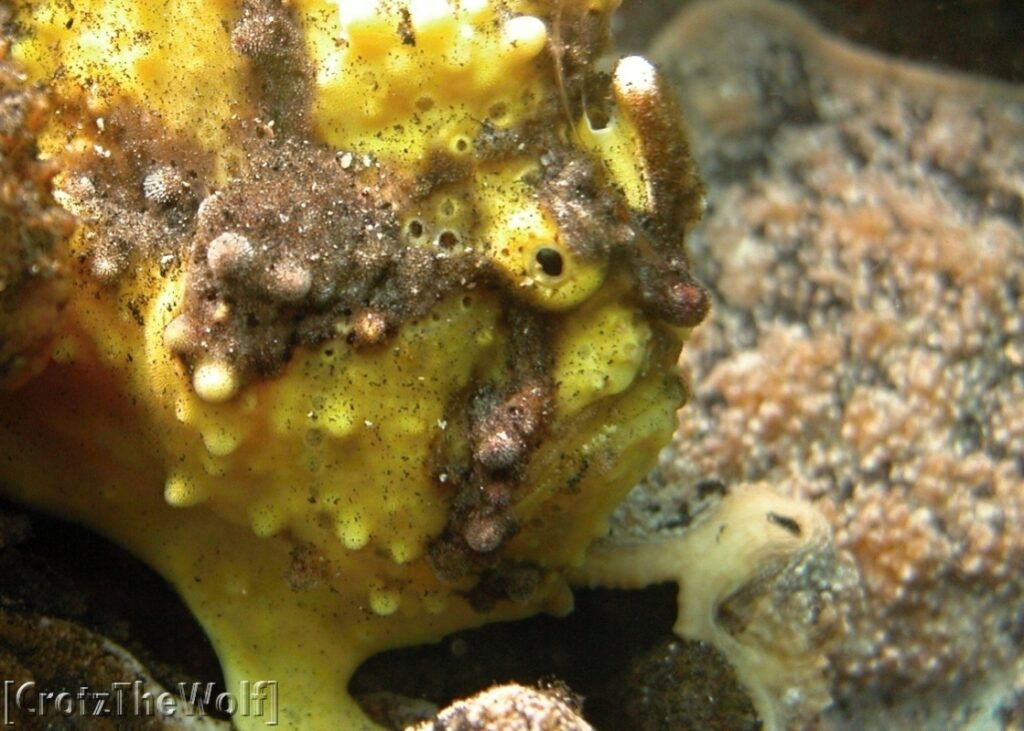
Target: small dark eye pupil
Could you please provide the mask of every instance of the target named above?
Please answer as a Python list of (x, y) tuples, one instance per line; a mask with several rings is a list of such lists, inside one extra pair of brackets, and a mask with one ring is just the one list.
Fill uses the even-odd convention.
[(545, 247), (537, 251), (536, 256), (536, 260), (545, 274), (549, 276), (554, 277), (561, 275), (563, 271), (563, 259), (561, 254), (556, 249)]

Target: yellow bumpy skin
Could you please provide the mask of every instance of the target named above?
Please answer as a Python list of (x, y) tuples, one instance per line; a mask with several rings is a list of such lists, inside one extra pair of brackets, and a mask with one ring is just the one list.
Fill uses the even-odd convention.
[[(141, 556), (174, 583), (210, 635), (229, 680), (278, 680), (281, 725), (298, 729), (371, 728), (345, 687), (358, 662), (385, 648), (437, 639), (456, 629), (568, 606), (561, 569), (577, 564), (620, 498), (648, 468), (672, 431), (685, 392), (674, 371), (682, 339), (707, 314), (707, 295), (691, 277), (682, 242), (703, 204), (676, 113), (654, 69), (640, 58), (623, 59), (608, 76), (593, 68), (605, 42), (613, 1), (429, 0), (370, 2), (312, 0), (22, 1), (15, 4), (13, 58), (54, 100), (38, 148), (60, 168), (54, 196), (80, 223), (70, 243), (69, 294), (47, 367), (29, 383), (0, 395), (0, 481), (14, 498), (95, 527)], [(267, 720), (252, 709), (234, 722), (255, 729)]]

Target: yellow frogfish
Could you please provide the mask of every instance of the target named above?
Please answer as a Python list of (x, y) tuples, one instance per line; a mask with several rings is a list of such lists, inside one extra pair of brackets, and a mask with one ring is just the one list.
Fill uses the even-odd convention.
[[(170, 581), (207, 631), (230, 685), (244, 679), (278, 681), (281, 727), (301, 730), (374, 728), (346, 691), (358, 663), (387, 648), (436, 640), (459, 629), (571, 606), (564, 571), (579, 564), (589, 543), (607, 529), (607, 517), (669, 439), (686, 390), (675, 370), (681, 344), (708, 311), (708, 295), (693, 278), (682, 242), (704, 205), (676, 108), (654, 66), (637, 56), (604, 62), (613, 0), (75, 0), (15, 0), (1, 10), (5, 37), (0, 78), (0, 216), (0, 489), (10, 499), (82, 523), (128, 548)], [(235, 726), (259, 729), (267, 719), (239, 714)]]

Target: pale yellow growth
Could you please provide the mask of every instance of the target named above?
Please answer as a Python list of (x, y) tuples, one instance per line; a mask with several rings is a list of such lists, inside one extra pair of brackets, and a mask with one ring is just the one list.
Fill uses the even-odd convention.
[(187, 474), (173, 473), (167, 479), (164, 490), (164, 498), (169, 505), (180, 508), (193, 506), (201, 503), (206, 496), (197, 484), (195, 476)]
[(574, 574), (573, 582), (583, 585), (625, 588), (636, 588), (671, 580), (679, 585), (678, 612), (674, 630), (680, 637), (708, 642), (723, 653), (748, 691), (766, 730), (777, 731), (787, 728), (788, 694), (822, 693), (827, 703), (828, 689), (823, 671), (823, 648), (815, 643), (786, 645), (752, 627), (745, 627), (738, 637), (722, 624), (719, 609), (726, 601), (764, 581), (768, 584), (759, 591), (771, 591), (770, 579), (815, 553), (831, 549), (831, 532), (824, 516), (811, 504), (782, 496), (762, 484), (734, 488), (704, 521), (680, 537), (639, 545), (596, 545), (583, 568)]
[(344, 511), (336, 523), (336, 534), (346, 548), (353, 551), (359, 550), (366, 546), (371, 537), (371, 531), (363, 512), (358, 510)]
[(401, 564), (408, 563), (416, 559), (421, 555), (421, 551), (414, 545), (400, 540), (392, 542), (389, 548), (390, 554), (394, 561)]
[(225, 425), (218, 424), (211, 426), (202, 432), (203, 443), (212, 457), (225, 457), (233, 452), (238, 446), (241, 440), (240, 435)]
[(389, 616), (397, 612), (401, 604), (401, 594), (397, 591), (380, 585), (376, 585), (371, 587), (369, 594), (369, 606), (374, 613), (381, 616)]
[(220, 403), (231, 400), (237, 393), (240, 384), (238, 376), (228, 364), (214, 361), (207, 361), (197, 366), (193, 375), (192, 385), (197, 396), (203, 400), (212, 403)]

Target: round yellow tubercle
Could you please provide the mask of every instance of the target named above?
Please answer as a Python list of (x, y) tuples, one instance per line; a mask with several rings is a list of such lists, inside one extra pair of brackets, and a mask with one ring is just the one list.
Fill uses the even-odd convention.
[(201, 503), (208, 495), (198, 487), (194, 474), (172, 473), (167, 479), (164, 490), (164, 498), (169, 505), (176, 507), (190, 507)]
[(212, 403), (221, 403), (232, 399), (239, 389), (239, 380), (237, 375), (229, 365), (214, 361), (208, 361), (200, 364), (194, 371), (192, 385), (196, 395), (203, 400)]
[(380, 584), (375, 584), (370, 588), (368, 600), (371, 610), (376, 614), (380, 616), (389, 616), (397, 612), (401, 604), (401, 594), (394, 589)]
[(213, 457), (225, 457), (229, 455), (237, 448), (241, 441), (241, 435), (226, 424), (211, 424), (208, 428), (202, 431), (202, 439), (207, 452)]
[(360, 509), (343, 511), (336, 521), (335, 526), (335, 533), (347, 550), (358, 551), (367, 545), (371, 537), (370, 529), (364, 516), (364, 512)]

